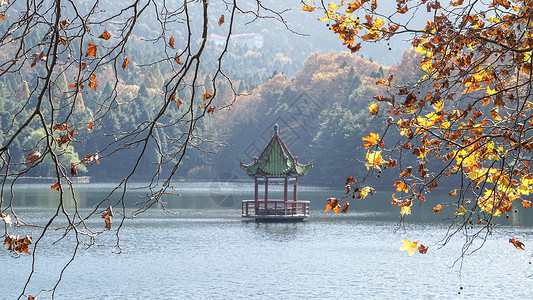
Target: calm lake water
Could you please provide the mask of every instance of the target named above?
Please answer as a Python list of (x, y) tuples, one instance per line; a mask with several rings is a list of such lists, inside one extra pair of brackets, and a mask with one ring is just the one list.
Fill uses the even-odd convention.
[[(405, 229), (396, 230), (399, 217), (399, 208), (390, 205), (390, 194), (380, 192), (364, 200), (353, 200), (349, 213), (345, 215), (323, 214), (326, 197), (343, 195), (343, 190), (300, 186), (299, 198), (311, 201), (311, 218), (305, 223), (267, 223), (244, 222), (240, 215), (240, 200), (253, 198), (253, 188), (251, 183), (216, 183), (175, 183), (182, 188), (182, 197), (167, 197), (168, 206), (178, 215), (171, 215), (155, 208), (133, 220), (126, 220), (121, 233), (121, 243), (127, 254), (112, 254), (115, 232), (109, 231), (100, 236), (97, 242), (106, 245), (79, 251), (78, 256), (65, 273), (56, 293), (56, 299), (359, 299), (372, 298), (385, 299), (472, 298), (477, 299), (532, 298), (533, 268), (531, 264), (532, 216), (525, 209), (502, 221), (480, 250), (464, 258), (461, 267), (452, 265), (459, 258), (464, 239), (459, 235), (442, 248), (437, 245), (446, 232), (445, 212), (439, 215), (429, 212), (441, 196), (427, 196), (428, 202), (422, 209), (413, 206), (413, 215), (406, 217)], [(50, 293), (42, 290), (50, 289), (59, 276), (60, 266), (68, 260), (73, 251), (71, 236), (52, 246), (50, 242), (60, 237), (61, 232), (50, 232), (36, 254), (35, 263), (37, 272), (28, 290), (28, 294), (37, 295), (39, 300), (52, 298)], [(57, 191), (49, 191), (49, 185), (21, 185), (16, 188), (17, 213), (27, 221), (43, 224), (55, 210)], [(19, 295), (31, 267), (32, 257), (26, 254), (14, 260), (3, 245), (0, 258), (3, 273), (0, 277), (1, 299), (15, 299)], [(87, 184), (77, 186), (76, 195), (86, 211), (103, 198), (112, 185)], [(410, 257), (399, 249), (404, 238), (420, 241), (429, 248), (428, 254)], [(517, 250), (507, 241), (511, 237), (524, 241), (526, 251)], [(19, 228), (8, 228), (17, 233), (39, 235), (38, 231), (31, 233)], [(102, 218), (88, 221), (96, 227), (103, 226)], [(136, 192), (128, 192), (128, 202), (136, 202)], [(279, 186), (273, 193), (281, 196), (282, 190)]]

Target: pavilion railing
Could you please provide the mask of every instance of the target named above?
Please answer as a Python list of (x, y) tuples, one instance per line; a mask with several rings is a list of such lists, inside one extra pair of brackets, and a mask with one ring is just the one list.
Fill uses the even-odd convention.
[(242, 217), (259, 217), (263, 218), (284, 217), (309, 217), (309, 201), (301, 200), (294, 201), (290, 200), (287, 201), (275, 199), (270, 199), (266, 201), (264, 200), (242, 200)]

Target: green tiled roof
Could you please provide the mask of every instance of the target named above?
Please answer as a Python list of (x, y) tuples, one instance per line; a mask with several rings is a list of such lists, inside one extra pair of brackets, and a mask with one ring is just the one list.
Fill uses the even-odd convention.
[(254, 160), (249, 164), (244, 164), (241, 160), (241, 167), (250, 177), (264, 177), (262, 176), (273, 177), (303, 176), (312, 168), (312, 162), (304, 165), (299, 163), (297, 157), (292, 156), (289, 150), (282, 140), (278, 133), (278, 127), (276, 123), (274, 134), (270, 141), (262, 152), (259, 157), (254, 157)]

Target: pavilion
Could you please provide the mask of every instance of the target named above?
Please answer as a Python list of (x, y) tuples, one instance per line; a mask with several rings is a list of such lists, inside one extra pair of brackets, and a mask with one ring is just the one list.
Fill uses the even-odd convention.
[[(305, 175), (312, 167), (312, 161), (307, 164), (302, 164), (298, 162), (298, 157), (292, 155), (288, 148), (282, 140), (279, 134), (279, 125), (275, 123), (273, 136), (262, 152), (258, 157), (254, 157), (251, 163), (245, 164), (241, 161), (240, 166), (250, 177), (254, 178), (255, 188), (255, 195), (254, 200), (242, 200), (242, 216), (246, 218), (253, 218), (257, 221), (293, 221), (302, 220), (309, 217), (309, 201), (302, 200), (298, 200), (298, 193), (297, 189), (298, 181), (298, 177)], [(283, 199), (269, 199), (269, 184), (282, 183), (284, 186), (283, 195)], [(259, 199), (259, 185), (264, 184), (264, 199)], [(288, 186), (293, 184), (293, 195), (292, 200), (288, 200)]]

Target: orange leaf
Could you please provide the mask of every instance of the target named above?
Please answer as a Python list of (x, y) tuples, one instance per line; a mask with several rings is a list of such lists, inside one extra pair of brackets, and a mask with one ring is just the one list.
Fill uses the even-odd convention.
[(340, 205), (338, 205), (334, 207), (333, 210), (336, 214), (338, 214), (340, 210), (341, 206), (340, 208)]
[(93, 130), (94, 124), (94, 122), (90, 122), (88, 128), (88, 130)]
[(92, 56), (96, 57), (97, 47), (96, 45), (92, 43), (88, 43), (89, 48), (88, 49), (86, 53), (86, 57), (88, 56)]
[(408, 175), (412, 175), (412, 166), (410, 166), (404, 170), (399, 176), (401, 178), (402, 178)]
[(200, 109), (202, 109), (206, 107), (208, 105), (206, 103), (202, 104), (199, 108)]
[(222, 14), (218, 22), (219, 27), (225, 22), (225, 18), (223, 14)]
[(55, 184), (51, 186), (51, 189), (54, 189), (59, 191), (60, 187), (60, 183), (58, 182), (55, 183)]
[(180, 58), (178, 54), (176, 52), (175, 58), (174, 56), (174, 60), (180, 65), (183, 65), (184, 63), (180, 61)]
[(303, 11), (312, 12), (315, 10), (315, 7), (307, 5), (303, 5), (302, 8)]
[(7, 19), (6, 18), (4, 13), (1, 13), (0, 15), (0, 19), (3, 20)]
[(429, 247), (426, 247), (422, 244), (421, 243), (418, 247), (419, 253), (423, 254), (427, 254), (426, 253)]
[(332, 210), (339, 206), (339, 200), (335, 198), (329, 198), (327, 199), (328, 203), (329, 204), (327, 204), (324, 212), (326, 212), (330, 210)]
[(126, 73), (126, 68), (129, 64), (129, 59), (128, 58), (124, 59), (124, 60), (122, 64), (122, 68)]
[(399, 181), (396, 182), (392, 185), (395, 186), (397, 191), (404, 191), (406, 194), (408, 191), (408, 185), (403, 182)]
[(207, 92), (205, 93), (204, 94), (204, 99), (207, 100), (211, 98), (212, 98), (213, 95)]
[(453, 189), (455, 190), (449, 192), (448, 194), (451, 196), (456, 196), (457, 194), (457, 189)]
[(104, 30), (104, 31), (98, 38), (106, 40), (109, 40), (111, 36), (109, 32), (106, 30)]
[(109, 216), (103, 216), (103, 217), (105, 220), (105, 227), (107, 230), (111, 230), (111, 217)]
[(439, 203), (438, 205), (434, 207), (432, 211), (433, 213), (437, 213), (437, 212), (441, 211), (442, 207)]
[(458, 0), (454, 2), (452, 1), (449, 3), (453, 6), (458, 6), (463, 4), (464, 0)]
[(525, 209), (527, 209), (532, 206), (532, 205), (531, 201), (525, 200), (524, 201), (523, 199), (522, 204)]
[(215, 106), (210, 106), (207, 112), (207, 113), (211, 113), (212, 114), (214, 112), (215, 108)]
[(364, 137), (361, 139), (367, 143), (365, 143), (362, 145), (366, 148), (368, 148), (373, 146), (378, 143), (379, 138), (379, 134), (374, 133), (370, 133), (367, 137)]
[(526, 250), (524, 248), (524, 244), (518, 240), (515, 240), (514, 238), (510, 238), (512, 239), (509, 239), (509, 243), (511, 243), (517, 248), (522, 250)]
[(174, 44), (175, 39), (174, 38), (172, 35), (171, 38), (170, 37), (168, 45), (173, 49), (175, 49)]

